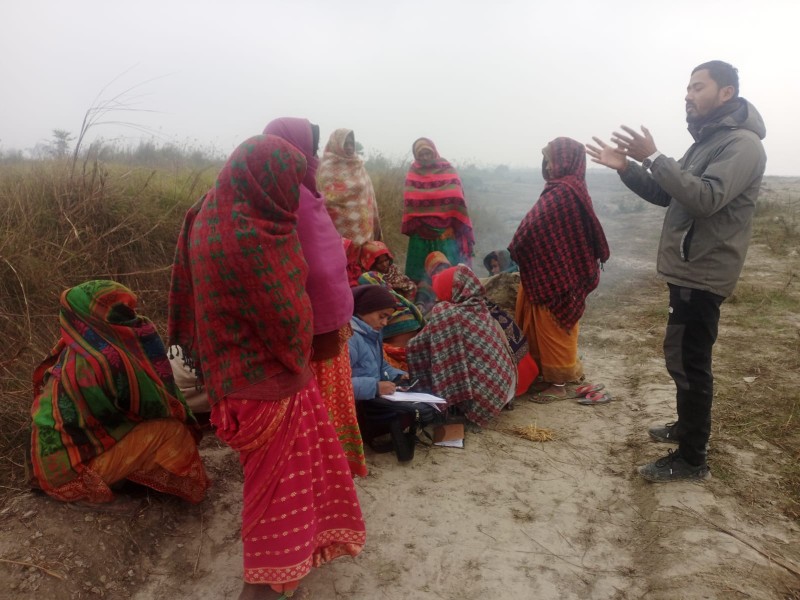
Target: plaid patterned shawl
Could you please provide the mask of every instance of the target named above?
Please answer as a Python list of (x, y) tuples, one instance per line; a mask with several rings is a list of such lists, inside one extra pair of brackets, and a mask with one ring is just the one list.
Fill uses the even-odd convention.
[(349, 157), (345, 154), (344, 147), (345, 140), (352, 130), (346, 129), (337, 129), (332, 133), (324, 152), (317, 173), (317, 189), (324, 196), (326, 207), (337, 230), (341, 236), (360, 244), (380, 237), (378, 209), (372, 182), (364, 166), (363, 160), (356, 155)]
[(416, 235), (424, 239), (437, 239), (441, 231), (451, 227), (459, 243), (459, 249), (462, 256), (471, 257), (475, 241), (471, 221), (469, 217), (461, 181), (456, 169), (446, 160), (439, 156), (432, 141), (421, 138), (414, 143), (415, 149), (419, 140), (425, 140), (427, 146), (433, 149), (437, 157), (431, 165), (423, 166), (417, 159), (412, 163), (406, 177), (404, 191), (404, 212), (400, 231), (407, 236)]
[(283, 373), (299, 375), (308, 370), (312, 333), (311, 305), (305, 286), (308, 270), (296, 231), (299, 189), (305, 168), (304, 157), (284, 140), (272, 135), (260, 135), (247, 140), (235, 150), (218, 176), (215, 187), (188, 212), (179, 238), (172, 275), (169, 318), (169, 339), (199, 358), (211, 403), (219, 401), (223, 396)]
[(161, 418), (174, 418), (191, 425), (197, 424), (175, 384), (164, 346), (153, 324), (135, 312), (137, 299), (131, 290), (113, 281), (97, 280), (88, 282), (62, 292), (60, 303), (60, 339), (48, 356), (35, 370), (33, 375), (32, 436), (31, 458), (35, 475), (45, 491), (56, 489), (79, 477), (88, 462), (111, 448), (142, 421)]
[(469, 420), (482, 426), (500, 412), (515, 384), (516, 364), (502, 332), (490, 314), (484, 299), (485, 292), (479, 280), (469, 268), (462, 265), (455, 268), (452, 289), (452, 302), (443, 301), (436, 304), (428, 317), (428, 322), (424, 329), (408, 343), (407, 352), (409, 371), (412, 378), (419, 378), (421, 386), (446, 399), (449, 405), (458, 405)]
[(567, 138), (557, 138), (548, 144), (549, 166), (545, 187), (539, 199), (520, 224), (508, 248), (514, 261), (518, 263), (523, 287), (532, 303), (546, 306), (564, 330), (570, 330), (580, 319), (585, 309), (586, 297), (599, 283), (600, 262), (606, 262), (611, 255), (603, 230), (595, 213), (585, 181), (585, 147), (577, 141)]

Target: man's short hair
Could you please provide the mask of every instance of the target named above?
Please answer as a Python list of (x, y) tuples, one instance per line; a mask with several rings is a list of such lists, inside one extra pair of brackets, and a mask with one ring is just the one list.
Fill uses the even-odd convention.
[(710, 76), (717, 84), (720, 88), (728, 86), (732, 86), (734, 90), (734, 97), (738, 97), (739, 93), (739, 85), (738, 70), (730, 64), (719, 60), (712, 60), (699, 65), (692, 70), (692, 75), (696, 72), (704, 69), (708, 70)]

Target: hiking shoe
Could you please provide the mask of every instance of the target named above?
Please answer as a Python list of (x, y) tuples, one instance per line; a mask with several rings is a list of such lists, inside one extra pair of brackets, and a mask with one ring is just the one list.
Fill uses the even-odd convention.
[(670, 422), (661, 427), (655, 427), (649, 428), (648, 432), (651, 438), (655, 441), (663, 443), (678, 444), (680, 439), (677, 436), (677, 427), (675, 422)]
[(641, 476), (648, 481), (653, 482), (666, 482), (682, 480), (704, 480), (710, 477), (710, 470), (706, 462), (698, 466), (691, 465), (680, 455), (679, 451), (670, 450), (667, 456), (661, 458), (651, 463), (638, 467), (638, 471)]

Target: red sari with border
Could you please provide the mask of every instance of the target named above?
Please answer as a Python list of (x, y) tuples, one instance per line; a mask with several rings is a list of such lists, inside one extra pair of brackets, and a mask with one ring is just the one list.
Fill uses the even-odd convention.
[(244, 550), (244, 578), (247, 583), (277, 585), (296, 581), (308, 574), (310, 570), (343, 555), (356, 556), (365, 544), (365, 527), (349, 467), (343, 455), (336, 432), (328, 420), (327, 409), (313, 378), (302, 391), (277, 402), (225, 399), (213, 406), (211, 420), (217, 429), (217, 435), (239, 453), (245, 479), (242, 535)]

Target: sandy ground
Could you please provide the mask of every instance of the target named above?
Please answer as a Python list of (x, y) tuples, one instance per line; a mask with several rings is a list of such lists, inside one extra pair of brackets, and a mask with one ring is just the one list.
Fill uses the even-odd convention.
[[(603, 218), (614, 252), (600, 289), (593, 295), (582, 326), (581, 351), (589, 380), (604, 383), (615, 397), (611, 404), (586, 408), (569, 399), (542, 406), (519, 398), (514, 411), (504, 412), (490, 430), (468, 434), (464, 450), (419, 447), (413, 463), (400, 466), (391, 455), (368, 455), (370, 475), (356, 482), (369, 534), (367, 544), (359, 558), (338, 560), (313, 571), (303, 582), (302, 598), (363, 600), (372, 599), (476, 600), (488, 598), (529, 599), (591, 599), (800, 598), (800, 530), (770, 503), (741, 499), (718, 477), (704, 483), (648, 484), (635, 475), (634, 466), (661, 456), (670, 447), (648, 441), (646, 427), (673, 419), (674, 391), (659, 356), (637, 350), (661, 339), (664, 325), (641, 327), (632, 308), (648, 303), (666, 308), (666, 289), (653, 279), (656, 238), (663, 213), (650, 209), (619, 219)], [(241, 585), (240, 507), (241, 477), (235, 455), (209, 435), (202, 449), (216, 484), (208, 500), (196, 508), (160, 500), (123, 525), (111, 517), (74, 513), (45, 499), (23, 493), (0, 514), (0, 526), (9, 533), (0, 541), (0, 555), (39, 566), (0, 565), (13, 589), (0, 593), (3, 598), (62, 598), (209, 599), (236, 598)], [(535, 444), (494, 429), (534, 423), (553, 430), (556, 441)], [(769, 478), (756, 455), (742, 454), (740, 477)], [(712, 439), (710, 462), (724, 449)], [(761, 456), (778, 452), (762, 440)], [(41, 570), (42, 565), (65, 578), (61, 581)], [(758, 263), (758, 249), (754, 247), (749, 264)]]

